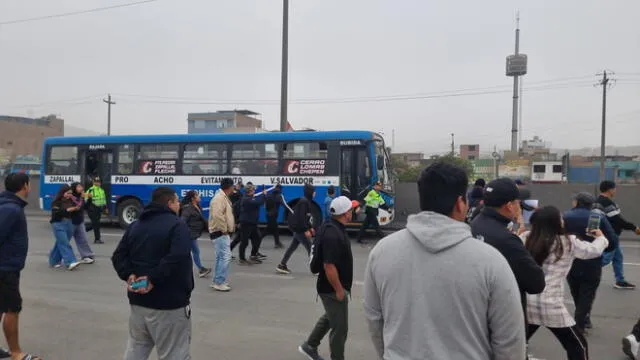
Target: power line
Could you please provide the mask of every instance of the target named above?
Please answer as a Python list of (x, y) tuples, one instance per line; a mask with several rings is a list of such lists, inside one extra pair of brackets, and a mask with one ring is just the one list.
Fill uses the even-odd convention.
[[(316, 99), (305, 99), (291, 100), (289, 103), (293, 105), (310, 105), (333, 104), (360, 103), (383, 102), (403, 101), (427, 99), (470, 96), (497, 94), (509, 92), (510, 90), (506, 88), (490, 90), (480, 90), (485, 88), (479, 88), (477, 89), (465, 89), (445, 91), (424, 94), (406, 95), (394, 95), (370, 97), (350, 98)], [(172, 97), (152, 96), (135, 94), (114, 94), (126, 98), (121, 101), (125, 103), (173, 104), (186, 105), (234, 105), (238, 106), (257, 105), (280, 105), (276, 100), (213, 100), (195, 99), (183, 97)], [(528, 87), (524, 92), (535, 91), (540, 91), (580, 87), (590, 87), (592, 82), (581, 81)], [(137, 97), (142, 99), (136, 100), (128, 99), (125, 97)]]
[(90, 9), (70, 12), (43, 16), (37, 17), (6, 21), (0, 22), (0, 26), (16, 24), (58, 18), (91, 13), (111, 10), (114, 9), (127, 7), (134, 6), (154, 2), (159, 0), (143, 0), (139, 1), (116, 5), (109, 6)]
[(79, 105), (89, 103), (93, 100), (98, 100), (101, 96), (101, 94), (91, 96), (87, 96), (76, 98), (66, 99), (49, 102), (45, 102), (36, 104), (24, 105), (12, 106), (6, 107), (9, 108), (19, 109), (22, 108), (37, 108), (47, 106), (60, 104), (64, 104), (72, 106), (75, 105)]

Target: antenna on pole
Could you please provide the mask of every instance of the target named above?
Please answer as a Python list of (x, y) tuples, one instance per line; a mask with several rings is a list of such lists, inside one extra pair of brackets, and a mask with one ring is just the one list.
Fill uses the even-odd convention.
[(519, 97), (519, 78), (527, 73), (527, 55), (519, 52), (520, 19), (519, 11), (516, 11), (516, 18), (515, 43), (515, 51), (513, 55), (507, 56), (506, 67), (506, 76), (513, 77), (514, 81), (513, 87), (512, 108), (512, 119), (511, 142), (511, 151), (514, 152), (518, 151), (518, 138), (519, 128), (518, 119)]

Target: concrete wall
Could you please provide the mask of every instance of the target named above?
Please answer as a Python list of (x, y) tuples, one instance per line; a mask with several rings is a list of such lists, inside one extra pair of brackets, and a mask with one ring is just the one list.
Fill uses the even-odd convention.
[[(552, 205), (564, 210), (570, 208), (571, 204), (571, 197), (576, 193), (582, 191), (594, 192), (597, 190), (595, 185), (580, 184), (530, 184), (526, 186), (531, 190), (533, 199), (538, 199), (541, 205)], [(618, 185), (618, 189), (617, 196), (615, 200), (621, 208), (624, 216), (627, 220), (640, 224), (640, 186), (636, 185)], [(417, 195), (417, 185), (414, 183), (400, 183), (396, 185), (397, 220), (401, 225), (405, 222), (408, 215), (419, 211), (419, 201)]]
[(54, 136), (62, 136), (64, 129), (64, 121), (51, 116), (51, 117), (37, 119), (19, 118), (15, 118), (4, 116), (0, 120), (0, 147), (10, 152), (12, 161), (18, 155), (29, 155), (41, 157), (44, 139)]

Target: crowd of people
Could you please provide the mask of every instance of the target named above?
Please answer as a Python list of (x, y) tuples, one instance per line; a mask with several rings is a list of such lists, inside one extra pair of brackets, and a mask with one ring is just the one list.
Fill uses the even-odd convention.
[[(562, 345), (568, 359), (589, 359), (588, 332), (593, 325), (590, 316), (604, 267), (613, 262), (616, 289), (635, 289), (624, 277), (619, 236), (624, 229), (640, 233), (640, 229), (623, 218), (615, 201), (616, 183), (606, 181), (601, 184), (599, 197), (583, 192), (574, 195), (572, 208), (564, 212), (553, 206), (534, 207), (528, 222), (523, 219), (524, 202), (532, 196), (525, 185), (506, 178), (485, 182), (479, 179), (468, 193), (468, 177), (463, 169), (440, 161), (423, 170), (418, 180), (419, 213), (409, 217), (406, 228), (382, 238), (369, 253), (364, 279), (364, 309), (374, 346), (379, 359), (528, 359), (527, 342), (541, 326), (548, 328)], [(140, 216), (125, 232), (111, 258), (118, 277), (125, 282), (130, 306), (129, 338), (124, 358), (128, 360), (147, 359), (155, 346), (159, 359), (190, 359), (191, 317), (191, 294), (194, 288), (194, 265), (200, 278), (213, 274), (210, 287), (223, 293), (231, 290), (229, 270), (233, 248), (238, 247), (238, 264), (244, 266), (260, 265), (266, 257), (260, 251), (263, 237), (273, 235), (275, 248), (281, 248), (277, 220), (284, 207), (293, 239), (275, 270), (283, 275), (292, 273), (286, 264), (301, 243), (309, 260), (309, 271), (317, 277), (316, 289), (325, 311), (297, 350), (310, 360), (322, 360), (318, 347), (328, 333), (331, 360), (343, 360), (348, 332), (348, 308), (353, 279), (353, 256), (346, 226), (362, 208), (367, 217), (363, 229), (370, 226), (378, 233), (377, 211), (386, 205), (377, 182), (362, 204), (337, 194), (332, 186), (321, 208), (323, 222), (313, 218), (314, 186), (304, 185), (302, 198), (287, 203), (279, 185), (259, 191), (254, 184), (235, 184), (231, 178), (224, 178), (210, 204), (208, 218), (201, 206), (198, 192), (189, 190), (181, 200), (173, 188), (157, 187)], [(18, 316), (23, 306), (18, 283), (27, 258), (28, 237), (24, 208), (29, 191), (29, 176), (11, 173), (5, 180), (5, 191), (0, 194), (0, 306), (8, 349), (0, 351), (0, 356), (20, 360), (38, 360), (37, 356), (22, 351), (18, 339)], [(84, 212), (89, 212), (97, 244), (100, 239), (99, 217), (107, 203), (98, 178), (86, 193), (81, 183), (62, 185), (53, 201), (51, 215), (54, 244), (49, 257), (50, 267), (72, 269), (95, 262), (84, 220)], [(624, 353), (633, 359), (640, 358), (640, 320), (622, 340)], [(207, 232), (215, 248), (215, 262), (210, 269), (202, 264), (198, 239)], [(571, 315), (564, 303), (565, 278), (576, 307)], [(258, 217), (264, 207), (268, 222), (264, 235), (258, 228)], [(80, 257), (76, 257), (70, 241), (74, 238)], [(250, 243), (251, 249), (248, 259), (245, 252)]]

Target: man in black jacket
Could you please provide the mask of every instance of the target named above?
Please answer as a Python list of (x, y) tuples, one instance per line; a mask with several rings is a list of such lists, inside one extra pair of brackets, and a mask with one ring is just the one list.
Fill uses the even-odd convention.
[(190, 298), (194, 285), (191, 255), (191, 241), (187, 225), (177, 217), (180, 206), (178, 196), (172, 188), (160, 187), (153, 191), (151, 204), (146, 207), (138, 220), (130, 225), (112, 256), (113, 265), (120, 279), (127, 282), (127, 293), (131, 307), (129, 326), (129, 340), (124, 360), (148, 359), (153, 347), (166, 359), (186, 360), (190, 358), (189, 350), (191, 331), (191, 319)]
[(265, 231), (262, 237), (264, 238), (269, 234), (273, 235), (275, 244), (275, 248), (282, 248), (283, 246), (279, 238), (278, 215), (279, 217), (280, 208), (283, 203), (282, 188), (280, 184), (277, 184), (271, 193), (267, 195), (266, 199), (265, 206), (267, 221), (267, 226)]
[[(620, 207), (612, 200), (616, 194), (616, 184), (611, 181), (603, 181), (600, 185), (600, 194), (595, 205), (594, 210), (599, 213), (606, 216), (618, 237), (620, 236), (623, 230), (633, 231), (640, 236), (640, 228), (622, 217)], [(636, 286), (626, 281), (624, 277), (623, 264), (623, 254), (619, 243), (612, 252), (606, 253), (603, 257), (603, 261), (602, 265), (605, 266), (612, 262), (616, 282), (614, 287), (618, 289), (623, 289), (634, 290)]]
[[(574, 317), (578, 328), (582, 332), (591, 327), (591, 323), (589, 315), (594, 302), (597, 290), (601, 281), (602, 267), (601, 263), (602, 259), (599, 257), (591, 260), (574, 259), (569, 275), (566, 276), (574, 302), (575, 308), (575, 313)], [(585, 231), (589, 226), (589, 219), (595, 212), (600, 218), (600, 229), (608, 240), (609, 244), (605, 251), (611, 251), (618, 246), (618, 238), (606, 217), (592, 210), (596, 198), (592, 194), (585, 192), (581, 192), (573, 197), (573, 208), (563, 214), (564, 227), (567, 234), (574, 235), (582, 240), (591, 242), (595, 239)]]
[(520, 200), (526, 200), (527, 191), (521, 194), (513, 179), (502, 178), (491, 181), (486, 187), (484, 193), (484, 210), (471, 222), (471, 229), (474, 236), (484, 240), (488, 244), (496, 248), (507, 260), (514, 274), (520, 290), (525, 320), (525, 330), (527, 321), (526, 314), (526, 294), (539, 294), (545, 289), (545, 276), (542, 269), (535, 261), (525, 247), (521, 239), (507, 228), (521, 213)]
[(304, 196), (300, 198), (294, 207), (293, 212), (288, 219), (290, 229), (293, 233), (293, 238), (291, 243), (284, 255), (282, 260), (275, 270), (282, 274), (290, 274), (291, 272), (287, 266), (287, 262), (300, 243), (305, 247), (308, 256), (310, 252), (311, 239), (315, 234), (311, 213), (311, 208), (315, 194), (315, 187), (310, 184), (305, 184), (303, 192)]
[[(265, 256), (259, 253), (259, 249), (261, 241), (261, 237), (258, 228), (259, 213), (265, 202), (266, 190), (264, 190), (260, 196), (256, 196), (254, 184), (247, 184), (245, 196), (241, 199), (240, 217), (239, 215), (240, 231), (239, 264), (243, 265), (260, 264)], [(252, 245), (250, 261), (245, 260), (245, 252), (250, 240)], [(236, 247), (232, 243), (231, 248)]]

